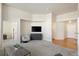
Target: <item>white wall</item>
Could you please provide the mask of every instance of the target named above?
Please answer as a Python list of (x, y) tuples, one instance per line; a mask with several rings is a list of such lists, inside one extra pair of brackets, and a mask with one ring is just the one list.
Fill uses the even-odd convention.
[[(17, 32), (18, 37), (17, 38), (18, 38), (18, 41), (20, 39), (20, 26), (22, 25), (20, 24), (21, 22), (20, 22), (20, 19), (24, 19), (24, 20), (37, 20), (37, 21), (41, 20), (42, 22), (39, 22), (39, 23), (38, 22), (36, 23), (36, 22), (31, 22), (32, 25), (36, 24), (37, 25), (37, 23), (38, 23), (38, 24), (43, 26), (43, 34), (44, 34), (44, 38), (49, 41), (51, 41), (52, 38), (52, 14), (50, 13), (49, 14), (42, 14), (40, 15), (40, 14), (37, 14), (35, 15), (34, 13), (32, 17), (30, 13), (15, 8), (17, 8), (9, 7), (9, 6), (5, 6), (4, 4), (3, 9), (4, 12), (3, 12), (3, 20), (11, 20), (11, 21), (16, 21), (17, 22), (17, 30), (18, 32)], [(45, 22), (44, 22), (45, 21)], [(40, 23), (40, 24), (39, 23)]]
[(30, 34), (31, 28), (31, 22), (23, 20), (21, 20), (21, 35)]
[(78, 4), (78, 12), (79, 10), (79, 2)]
[(0, 2), (0, 47), (2, 47), (2, 38), (3, 40), (2, 35), (2, 4)]
[(51, 23), (52, 27), (52, 36), (54, 40), (56, 36), (56, 15), (54, 14), (52, 14), (52, 22), (51, 20), (52, 24)]
[(46, 34), (45, 40), (47, 37), (47, 40), (52, 42), (52, 37), (53, 39), (52, 32), (52, 14), (51, 13), (46, 16), (47, 20), (45, 24), (44, 24), (46, 31), (44, 29), (45, 32), (45, 36)]
[(67, 31), (66, 35), (68, 36), (65, 37), (70, 38), (72, 38), (77, 39), (76, 35), (77, 36), (76, 34), (77, 30), (76, 26), (77, 28), (76, 21), (75, 21), (71, 23), (67, 23), (66, 28), (66, 33)]
[[(61, 25), (60, 21), (61, 22), (65, 23), (64, 22), (64, 21), (75, 20), (76, 20), (79, 15), (79, 12), (77, 11), (73, 12), (67, 13), (60, 15), (59, 14), (56, 18), (56, 21), (58, 24), (56, 28), (57, 29), (56, 34), (56, 38), (60, 38), (59, 39), (63, 38), (64, 40), (64, 33), (65, 33), (64, 29), (64, 25)], [(61, 30), (62, 31), (59, 30), (60, 28)], [(60, 33), (61, 35), (62, 36), (59, 35)], [(60, 23), (60, 24), (59, 25), (59, 23)]]
[(17, 41), (16, 42), (20, 43), (20, 21), (21, 19), (25, 19), (26, 21), (26, 19), (31, 20), (31, 18), (32, 18), (30, 13), (28, 12), (17, 9), (16, 8), (3, 5), (3, 20), (4, 20), (8, 21), (6, 20), (13, 21), (17, 22)]
[(11, 29), (11, 34), (12, 32), (11, 36), (12, 34), (12, 39), (15, 40), (17, 40), (17, 22), (11, 22), (11, 28), (10, 26)]
[(56, 18), (58, 19), (55, 21), (64, 21), (73, 20), (77, 19), (78, 15), (79, 17), (79, 12), (77, 11), (73, 12), (67, 13), (60, 15), (59, 14)]
[[(21, 42), (19, 41), (20, 38), (19, 37), (20, 37), (20, 28), (18, 24), (19, 24), (18, 21), (10, 21), (8, 20), (8, 21), (5, 21), (5, 20), (3, 21), (3, 34), (6, 34), (7, 35), (7, 39), (8, 41), (6, 41), (7, 42), (3, 41), (3, 44), (5, 46), (5, 43), (8, 43), (8, 41), (11, 41), (9, 43), (13, 44)], [(16, 19), (17, 20), (17, 19)], [(19, 21), (20, 21), (20, 20)], [(18, 26), (18, 27), (17, 27)], [(18, 39), (18, 40), (17, 39)], [(5, 42), (5, 43), (4, 42)]]
[(12, 22), (8, 21), (3, 21), (3, 34), (6, 34), (8, 37), (8, 39), (12, 38)]
[(56, 25), (56, 35), (55, 39), (62, 40), (64, 40), (64, 23), (62, 22), (57, 22)]
[(45, 21), (46, 17), (46, 14), (33, 14), (32, 16), (32, 20), (35, 21)]
[(78, 46), (77, 44), (78, 50), (78, 57), (79, 55), (79, 17), (77, 20), (77, 38), (78, 40), (77, 42)]
[[(78, 45), (77, 44), (78, 50), (78, 57), (79, 55), (79, 16), (77, 19), (77, 35), (78, 39), (77, 37), (78, 41), (77, 43)], [(79, 10), (79, 2), (78, 4), (78, 12)]]
[(3, 5), (3, 12), (4, 10), (3, 15), (4, 16), (3, 20), (15, 20), (16, 22), (16, 19), (19, 19), (17, 18), (22, 19), (26, 19), (30, 20), (31, 18), (31, 14), (28, 12), (18, 9), (11, 7)]
[(31, 22), (31, 26), (42, 26), (42, 30), (43, 38), (44, 40), (51, 41), (52, 39), (52, 23), (51, 25), (52, 21), (52, 14), (48, 13), (50, 14), (36, 14), (32, 16), (32, 20), (35, 22)]
[(56, 22), (51, 22), (53, 23), (52, 26), (52, 34), (54, 40), (56, 37)]

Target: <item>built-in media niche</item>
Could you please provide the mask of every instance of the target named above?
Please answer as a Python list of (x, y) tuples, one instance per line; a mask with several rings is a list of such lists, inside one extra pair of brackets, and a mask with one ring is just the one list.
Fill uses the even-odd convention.
[(34, 32), (42, 32), (42, 27), (40, 26), (32, 26), (31, 31)]

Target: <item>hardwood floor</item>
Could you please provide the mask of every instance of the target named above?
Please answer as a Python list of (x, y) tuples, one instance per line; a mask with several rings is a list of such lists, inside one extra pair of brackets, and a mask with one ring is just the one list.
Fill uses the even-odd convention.
[(74, 39), (68, 38), (63, 40), (59, 40), (53, 39), (52, 42), (53, 40), (53, 44), (55, 44), (59, 45), (63, 47), (74, 49), (77, 49), (77, 43), (76, 39)]

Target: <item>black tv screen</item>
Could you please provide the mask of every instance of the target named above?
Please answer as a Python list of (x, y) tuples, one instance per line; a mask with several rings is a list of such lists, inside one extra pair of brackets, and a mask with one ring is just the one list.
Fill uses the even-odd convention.
[(32, 32), (41, 32), (41, 26), (32, 26)]

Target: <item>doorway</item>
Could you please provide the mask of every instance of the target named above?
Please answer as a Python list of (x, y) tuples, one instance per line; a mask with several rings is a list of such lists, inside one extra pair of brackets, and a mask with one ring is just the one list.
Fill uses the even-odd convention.
[(77, 49), (77, 33), (76, 35), (77, 31), (77, 20), (68, 20), (70, 21), (65, 21), (65, 27), (64, 25), (65, 30), (64, 34), (65, 32), (65, 37), (64, 35), (65, 39), (64, 41), (66, 42), (66, 46), (70, 47), (71, 48)]
[[(73, 49), (77, 49), (77, 33), (76, 35), (77, 31), (77, 20), (72, 20), (70, 21), (62, 21), (63, 24), (61, 25), (63, 29), (64, 30), (60, 32), (64, 33), (62, 34), (64, 38), (63, 40), (59, 40), (55, 39), (54, 38), (53, 43), (64, 47), (67, 48)], [(59, 27), (58, 30), (60, 28), (60, 30), (63, 30)], [(59, 25), (60, 25), (60, 24), (59, 23)], [(60, 34), (59, 33), (59, 35), (60, 35)]]
[(3, 43), (4, 41), (3, 45), (4, 47), (10, 45), (10, 44), (14, 44), (14, 41), (17, 40), (17, 22), (8, 20), (4, 20), (3, 23)]

